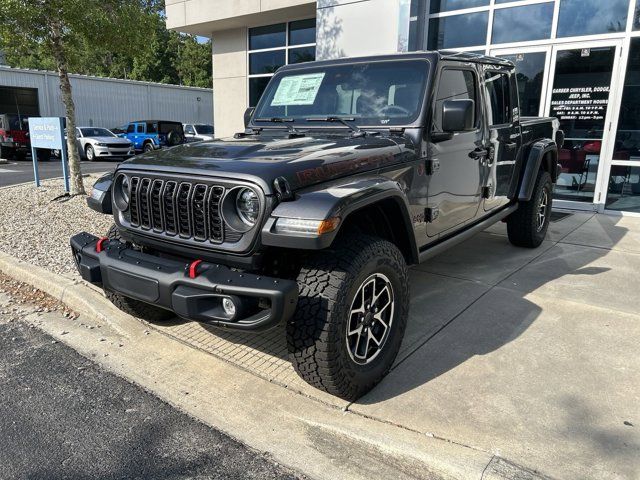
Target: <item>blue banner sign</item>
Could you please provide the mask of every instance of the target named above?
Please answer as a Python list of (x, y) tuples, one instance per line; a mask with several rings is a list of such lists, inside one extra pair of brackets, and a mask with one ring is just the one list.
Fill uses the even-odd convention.
[(62, 117), (30, 117), (28, 121), (34, 173), (35, 186), (40, 187), (40, 181), (38, 167), (37, 149), (59, 150), (61, 159), (62, 169), (66, 193), (70, 191), (67, 161), (67, 154), (66, 143), (64, 133), (64, 125)]
[(31, 145), (35, 148), (45, 148), (55, 150), (62, 150), (64, 141), (64, 131), (62, 118), (58, 117), (29, 117), (29, 130)]

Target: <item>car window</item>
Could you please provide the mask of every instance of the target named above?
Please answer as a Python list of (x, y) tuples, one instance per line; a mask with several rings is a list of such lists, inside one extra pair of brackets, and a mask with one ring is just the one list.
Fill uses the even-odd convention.
[(184, 128), (185, 133), (190, 134), (195, 134), (195, 133), (194, 129), (192, 125), (185, 125), (185, 130)]
[(127, 127), (127, 133), (133, 133), (135, 128), (136, 127), (132, 124), (129, 124)]
[(477, 103), (477, 91), (475, 74), (470, 70), (446, 68), (442, 71), (438, 87), (435, 104), (434, 120), (433, 124), (436, 131), (442, 131), (442, 119), (443, 103), (448, 100), (459, 99), (470, 99)]
[(157, 124), (150, 122), (149, 121), (146, 125), (147, 129), (146, 133), (149, 134), (153, 134), (158, 133), (158, 131)]
[(198, 124), (193, 126), (198, 134), (210, 135), (214, 133), (214, 129), (212, 125), (202, 124)]
[[(82, 132), (80, 128), (76, 128), (76, 133), (77, 137), (83, 137)], [(66, 135), (66, 132), (65, 133)]]
[(112, 132), (107, 129), (103, 128), (90, 128), (84, 127), (79, 129), (83, 137), (111, 137), (116, 136)]
[(512, 123), (512, 110), (510, 98), (510, 92), (509, 77), (507, 74), (489, 71), (485, 73), (485, 79), (484, 83), (487, 100), (486, 103), (487, 119), (488, 125), (495, 125), (508, 124)]
[(136, 127), (136, 133), (145, 133), (144, 126), (144, 124), (138, 124)]

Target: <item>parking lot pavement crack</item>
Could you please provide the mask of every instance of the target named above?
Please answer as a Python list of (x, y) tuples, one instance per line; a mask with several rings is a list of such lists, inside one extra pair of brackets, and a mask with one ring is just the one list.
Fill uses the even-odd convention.
[(425, 436), (436, 440), (441, 441), (466, 448), (483, 453), (490, 453), (490, 452), (477, 446), (469, 444), (440, 435), (430, 432), (426, 432), (411, 428), (410, 427), (374, 416), (364, 414), (350, 409), (349, 407), (355, 403), (351, 402), (345, 409), (346, 413), (355, 415), (362, 418), (382, 424), (387, 425), (413, 433)]
[(494, 454), (489, 461), (485, 467), (481, 475), (480, 480), (484, 480), (485, 476), (485, 474), (487, 470), (493, 461), (495, 457), (495, 454)]

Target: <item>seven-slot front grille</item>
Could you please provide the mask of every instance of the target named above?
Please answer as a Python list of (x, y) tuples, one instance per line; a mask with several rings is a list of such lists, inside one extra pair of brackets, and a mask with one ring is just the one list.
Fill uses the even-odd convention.
[[(133, 176), (130, 179), (130, 192), (129, 219), (131, 226), (147, 230), (202, 242), (209, 241), (215, 243), (222, 243), (225, 239), (225, 227), (220, 213), (221, 203), (225, 190), (222, 186), (191, 182), (155, 179)], [(240, 236), (228, 231), (228, 241), (234, 242), (239, 240)]]

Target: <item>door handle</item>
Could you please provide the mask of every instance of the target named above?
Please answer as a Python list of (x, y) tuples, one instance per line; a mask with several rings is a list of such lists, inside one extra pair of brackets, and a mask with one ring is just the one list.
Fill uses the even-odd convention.
[(478, 149), (476, 149), (469, 153), (469, 157), (473, 159), (481, 159), (487, 157), (488, 153), (490, 152), (486, 149), (476, 148)]

